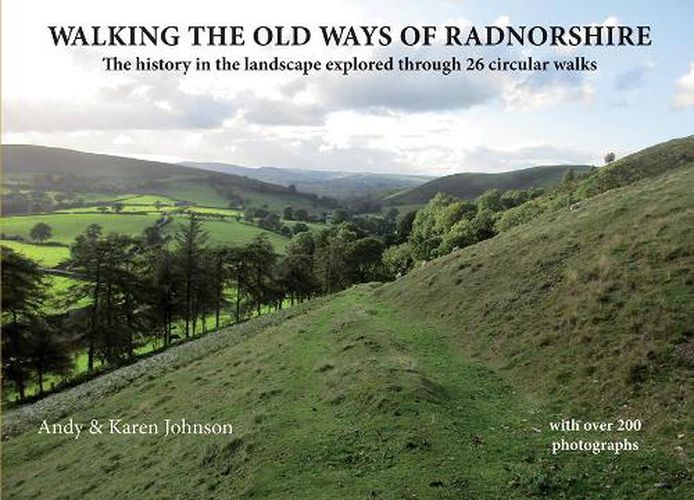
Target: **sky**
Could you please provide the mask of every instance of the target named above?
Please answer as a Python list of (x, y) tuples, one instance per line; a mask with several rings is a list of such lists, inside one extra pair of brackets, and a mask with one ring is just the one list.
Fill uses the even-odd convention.
[[(599, 164), (609, 150), (620, 156), (669, 139), (694, 133), (694, 38), (689, 24), (694, 17), (694, 2), (610, 1), (559, 2), (541, 1), (328, 1), (266, 1), (238, 2), (199, 0), (192, 2), (125, 0), (115, 2), (32, 0), (2, 0), (2, 142), (36, 144), (165, 161), (209, 161), (244, 165), (408, 174), (445, 175), (460, 172), (498, 172), (544, 164), (571, 163)], [(513, 47), (404, 47), (396, 42), (388, 47), (326, 48), (316, 40), (302, 47), (191, 47), (186, 41), (177, 47), (54, 47), (48, 25), (180, 25), (242, 25), (247, 27), (297, 24), (315, 29), (321, 25), (389, 25), (394, 27), (430, 25), (651, 25), (651, 47), (576, 48), (572, 49)], [(231, 58), (267, 59), (276, 56), (286, 59), (381, 59), (389, 56), (422, 59), (482, 57), (486, 60), (547, 60), (585, 57), (598, 63), (597, 72), (460, 72), (445, 76), (433, 73), (320, 74), (203, 72), (180, 73), (104, 72), (102, 56), (165, 58), (169, 60)]]

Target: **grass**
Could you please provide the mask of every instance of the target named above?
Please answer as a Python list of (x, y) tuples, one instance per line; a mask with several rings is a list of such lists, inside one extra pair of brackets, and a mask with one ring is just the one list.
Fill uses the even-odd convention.
[(69, 258), (70, 254), (69, 249), (63, 246), (51, 246), (34, 244), (8, 240), (0, 240), (0, 245), (8, 247), (26, 257), (36, 261), (43, 267), (53, 268), (63, 261)]
[(50, 241), (68, 245), (91, 224), (101, 225), (104, 233), (115, 232), (132, 235), (139, 235), (148, 226), (152, 225), (160, 216), (155, 214), (141, 215), (113, 214), (49, 214), (45, 215), (39, 215), (7, 217), (0, 219), (0, 226), (4, 234), (20, 236), (29, 240), (29, 234), (33, 226), (42, 221), (52, 227), (52, 236)]
[(167, 205), (173, 205), (177, 200), (164, 196), (156, 194), (147, 194), (145, 195), (128, 195), (119, 199), (124, 205), (153, 205), (158, 202)]
[(642, 179), (653, 178), (673, 169), (694, 167), (694, 135), (655, 145), (620, 159), (590, 173), (587, 178), (579, 179), (572, 183), (563, 183), (543, 196), (534, 199), (504, 212), (497, 224), (498, 229), (505, 231), (518, 225), (526, 223), (542, 214), (568, 208), (580, 206), (581, 201), (593, 197), (610, 190), (630, 185)]
[(248, 205), (257, 207), (266, 206), (271, 212), (276, 212), (281, 214), (284, 208), (290, 206), (296, 209), (304, 209), (313, 214), (320, 214), (325, 211), (329, 213), (333, 210), (319, 204), (308, 198), (289, 193), (273, 193), (249, 192), (241, 194)]
[[(193, 212), (205, 215), (218, 215), (224, 217), (229, 217), (244, 216), (240, 210), (232, 209), (191, 206), (183, 207), (174, 207), (170, 205), (166, 205), (159, 208), (153, 204), (149, 204), (135, 203), (131, 204), (125, 199), (121, 208), (120, 213), (164, 214), (169, 213), (175, 214), (184, 212)], [(61, 210), (55, 213), (64, 214), (97, 213), (112, 214), (119, 214), (109, 206), (106, 206), (106, 212), (103, 207), (97, 206), (88, 206)]]
[[(331, 211), (307, 197), (289, 192), (264, 192), (239, 186), (233, 188), (237, 194), (243, 198), (245, 205), (257, 207), (265, 206), (271, 211), (281, 213), (285, 207), (290, 206), (296, 209), (302, 208), (312, 213), (319, 213), (324, 210)], [(187, 201), (200, 206), (214, 208), (228, 208), (231, 201), (219, 195), (205, 180), (178, 180), (164, 183), (159, 190), (162, 194), (178, 200)]]
[(48, 285), (50, 293), (48, 301), (43, 311), (48, 314), (58, 314), (66, 312), (69, 309), (84, 307), (91, 304), (91, 300), (86, 297), (80, 300), (77, 304), (73, 305), (68, 308), (65, 304), (67, 297), (69, 288), (78, 283), (75, 279), (65, 276), (45, 275), (45, 280)]
[[(93, 214), (91, 213), (100, 214), (113, 214), (115, 215), (125, 213), (132, 213), (155, 214), (160, 213), (154, 205), (136, 205), (124, 204), (119, 212), (117, 212), (108, 205), (103, 207), (95, 206), (80, 207), (61, 210), (54, 212), (58, 214)], [(161, 212), (165, 211), (167, 208), (162, 208)]]
[(507, 378), (469, 359), (449, 332), (428, 321), (412, 321), (386, 301), (376, 299), (367, 285), (341, 294), (279, 324), (255, 330), (252, 335), (226, 334), (222, 345), (204, 357), (172, 364), (156, 377), (141, 376), (120, 391), (101, 397), (88, 396), (75, 411), (69, 411), (61, 421), (121, 418), (125, 421), (163, 424), (165, 418), (233, 424), (233, 436), (83, 436), (77, 440), (68, 436), (40, 435), (33, 429), (4, 442), (3, 488), (12, 498), (50, 494), (57, 499), (89, 495), (101, 498), (131, 497), (306, 498), (366, 497), (399, 498), (491, 498), (551, 495), (556, 497), (629, 498), (653, 491), (653, 483), (683, 473), (683, 467), (658, 452), (648, 452), (649, 469), (643, 470), (644, 457), (635, 455), (550, 455), (548, 422), (559, 416), (526, 397)]
[[(182, 210), (186, 212), (193, 212), (204, 215), (216, 215), (224, 217), (243, 217), (243, 212), (239, 210), (235, 209), (231, 209), (219, 208), (208, 207), (190, 206), (191, 207), (186, 207)], [(173, 208), (175, 209), (166, 209), (166, 208), (161, 211), (165, 212), (170, 211), (176, 213), (179, 209)]]
[(691, 228), (694, 169), (682, 168), (660, 177), (644, 181), (585, 201), (582, 209), (553, 212), (482, 243), (459, 251), (417, 269), (405, 278), (383, 289), (382, 297), (406, 311), (416, 311), (416, 318), (431, 320), (452, 331), (462, 348), (487, 364), (507, 372), (533, 394), (556, 401), (561, 409), (585, 413), (638, 416), (646, 421), (654, 436), (672, 451), (687, 426), (687, 380), (691, 381), (691, 366), (684, 353), (691, 347), (692, 304), (694, 297), (691, 270), (693, 239)]
[[(289, 238), (270, 231), (265, 230), (253, 225), (248, 224), (232, 219), (224, 220), (205, 220), (202, 225), (204, 230), (210, 233), (210, 244), (230, 246), (241, 246), (250, 243), (257, 235), (266, 234), (276, 251), (282, 252), (289, 241)], [(165, 227), (168, 234), (173, 235), (177, 230), (178, 224), (176, 222)]]
[[(385, 285), (363, 285), (278, 315), (269, 315), (209, 336), (5, 416), (3, 425), (14, 434), (3, 441), (3, 490), (9, 497), (102, 498), (523, 498), (527, 497), (619, 499), (644, 498), (693, 498), (694, 488), (686, 457), (691, 443), (691, 413), (687, 395), (692, 381), (691, 340), (693, 285), (691, 266), (694, 242), (691, 230), (694, 169), (683, 165), (654, 177), (638, 180), (584, 200), (578, 209), (555, 208), (496, 237), (425, 264), (398, 281)], [(233, 424), (233, 436), (87, 435), (79, 439), (36, 433), (41, 418), (56, 421), (120, 418), (130, 422), (162, 423), (166, 419)], [(588, 422), (640, 418), (644, 429), (636, 433), (560, 433), (549, 429), (549, 424), (571, 416)], [(550, 454), (551, 442), (563, 438), (593, 442), (638, 441), (638, 452)]]
[(194, 204), (208, 207), (225, 208), (229, 207), (229, 200), (219, 195), (205, 180), (186, 180), (166, 181), (159, 190), (162, 195), (178, 200), (190, 202)]

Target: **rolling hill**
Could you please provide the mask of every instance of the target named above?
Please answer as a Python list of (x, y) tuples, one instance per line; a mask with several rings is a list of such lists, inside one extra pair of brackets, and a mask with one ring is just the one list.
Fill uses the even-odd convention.
[(287, 205), (317, 213), (331, 209), (314, 195), (298, 192), (283, 186), (232, 174), (199, 169), (193, 167), (110, 155), (89, 153), (59, 148), (29, 145), (2, 145), (2, 155), (4, 176), (3, 189), (33, 189), (85, 193), (134, 193), (157, 194), (200, 205), (224, 208), (230, 205), (267, 206), (272, 210), (282, 210)]
[(347, 199), (380, 194), (415, 187), (431, 180), (431, 176), (389, 174), (314, 170), (271, 167), (262, 167), (252, 168), (222, 163), (184, 162), (180, 164), (191, 167), (243, 176), (285, 186), (294, 185), (299, 191), (341, 199)]
[(513, 189), (544, 188), (550, 187), (560, 181), (568, 170), (573, 170), (575, 174), (588, 172), (593, 167), (585, 165), (558, 165), (554, 166), (540, 166), (496, 174), (480, 173), (460, 173), (434, 179), (420, 186), (386, 196), (383, 201), (389, 205), (421, 205), (426, 203), (438, 193), (446, 193), (462, 199), (470, 200), (474, 199), (489, 189), (497, 189), (504, 191)]
[[(13, 497), (53, 497), (308, 498), (691, 498), (694, 488), (687, 462), (691, 417), (688, 396), (692, 379), (692, 338), (694, 286), (692, 277), (694, 169), (691, 138), (643, 151), (636, 162), (627, 158), (580, 182), (576, 189), (587, 192), (579, 208), (555, 207), (493, 238), (429, 262), (394, 283), (363, 285), (213, 334), (5, 415), (3, 453), (3, 491)], [(51, 435), (39, 435), (36, 430), (43, 418), (59, 422), (119, 419), (165, 425), (165, 419), (234, 424), (233, 435)], [(571, 417), (591, 422), (639, 421), (639, 430), (561, 432), (550, 425)], [(588, 451), (550, 451), (561, 440), (587, 443)], [(631, 449), (616, 454), (604, 445), (629, 442)]]

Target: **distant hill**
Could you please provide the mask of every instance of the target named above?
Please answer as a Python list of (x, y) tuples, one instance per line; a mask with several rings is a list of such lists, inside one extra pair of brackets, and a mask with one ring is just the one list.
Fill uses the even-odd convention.
[(311, 170), (273, 167), (264, 167), (252, 168), (222, 163), (182, 162), (180, 165), (243, 176), (286, 186), (293, 185), (300, 191), (340, 199), (347, 199), (392, 192), (398, 190), (416, 187), (433, 179), (435, 177), (427, 176), (391, 174)]
[(180, 165), (110, 155), (85, 152), (61, 148), (32, 145), (2, 145), (2, 152), (3, 167), (4, 175), (10, 177), (26, 177), (30, 175), (41, 174), (71, 175), (95, 178), (128, 179), (132, 178), (147, 179), (156, 179), (176, 175), (191, 176), (203, 173)]
[(568, 170), (573, 170), (577, 174), (587, 172), (593, 167), (586, 165), (556, 165), (552, 166), (540, 166), (501, 173), (460, 173), (438, 178), (417, 187), (410, 189), (385, 197), (384, 201), (390, 205), (408, 205), (425, 204), (438, 193), (446, 193), (464, 199), (473, 199), (490, 189), (498, 189), (502, 191), (514, 189), (527, 189), (531, 187), (546, 188), (558, 182)]
[(3, 188), (54, 190), (80, 192), (133, 193), (155, 193), (202, 205), (224, 207), (230, 205), (259, 206), (266, 205), (272, 210), (282, 210), (286, 205), (317, 212), (331, 209), (315, 195), (299, 192), (284, 186), (229, 173), (205, 170), (189, 166), (58, 148), (30, 145), (2, 145)]

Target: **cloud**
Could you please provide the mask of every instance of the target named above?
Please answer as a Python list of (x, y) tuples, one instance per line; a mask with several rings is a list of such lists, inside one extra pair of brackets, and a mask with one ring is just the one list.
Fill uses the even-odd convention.
[(679, 109), (691, 106), (694, 106), (694, 63), (691, 63), (689, 72), (676, 81), (676, 90), (673, 99), (673, 103), (674, 107)]
[(260, 125), (299, 126), (316, 126), (321, 125), (325, 122), (326, 109), (322, 106), (315, 104), (299, 104), (289, 98), (279, 99), (270, 99), (260, 97), (250, 90), (239, 93), (233, 100), (246, 122)]
[[(324, 73), (301, 83), (286, 85), (283, 90), (290, 96), (300, 91), (309, 91), (326, 112), (350, 110), (373, 112), (412, 112), (445, 111), (465, 109), (490, 101), (499, 94), (499, 89), (492, 78), (484, 74), (471, 75), (464, 70), (451, 72), (447, 75), (434, 71), (415, 71), (416, 65), (424, 61), (441, 63), (449, 63), (453, 55), (463, 62), (457, 49), (437, 44), (430, 47), (408, 48), (398, 45), (374, 50), (369, 58), (359, 57), (360, 60), (385, 61), (392, 57), (395, 71), (370, 71), (354, 73), (348, 76), (332, 73)], [(412, 70), (401, 72), (398, 66), (400, 61)]]
[(393, 73), (375, 74), (353, 76), (348, 81), (332, 75), (325, 79), (317, 90), (320, 99), (332, 110), (343, 110), (348, 109), (357, 110), (417, 112), (465, 109), (489, 100), (498, 94), (498, 90), (483, 77), (474, 80), (463, 73), (456, 73), (445, 77), (438, 74), (421, 72), (404, 74)]
[(655, 66), (653, 63), (647, 63), (616, 75), (613, 82), (613, 89), (617, 91), (629, 91), (637, 89), (643, 85), (648, 74)]
[(464, 171), (475, 172), (502, 172), (520, 168), (524, 168), (542, 165), (569, 164), (590, 164), (593, 160), (593, 155), (569, 148), (562, 148), (544, 144), (540, 144), (508, 150), (497, 149), (481, 146), (467, 152), (462, 161)]
[(577, 102), (589, 104), (593, 100), (594, 90), (590, 84), (586, 82), (583, 76), (574, 72), (535, 72), (525, 76), (517, 76), (508, 79), (504, 88), (502, 99), (507, 109), (539, 109), (563, 103)]
[(11, 132), (34, 131), (44, 131), (158, 129), (207, 129), (221, 126), (225, 119), (233, 115), (234, 110), (232, 103), (228, 100), (204, 94), (192, 94), (181, 91), (172, 79), (141, 78), (141, 79), (118, 85), (98, 88), (94, 95), (75, 101), (45, 99), (35, 100), (16, 99), (7, 101), (4, 108), (6, 128)]

